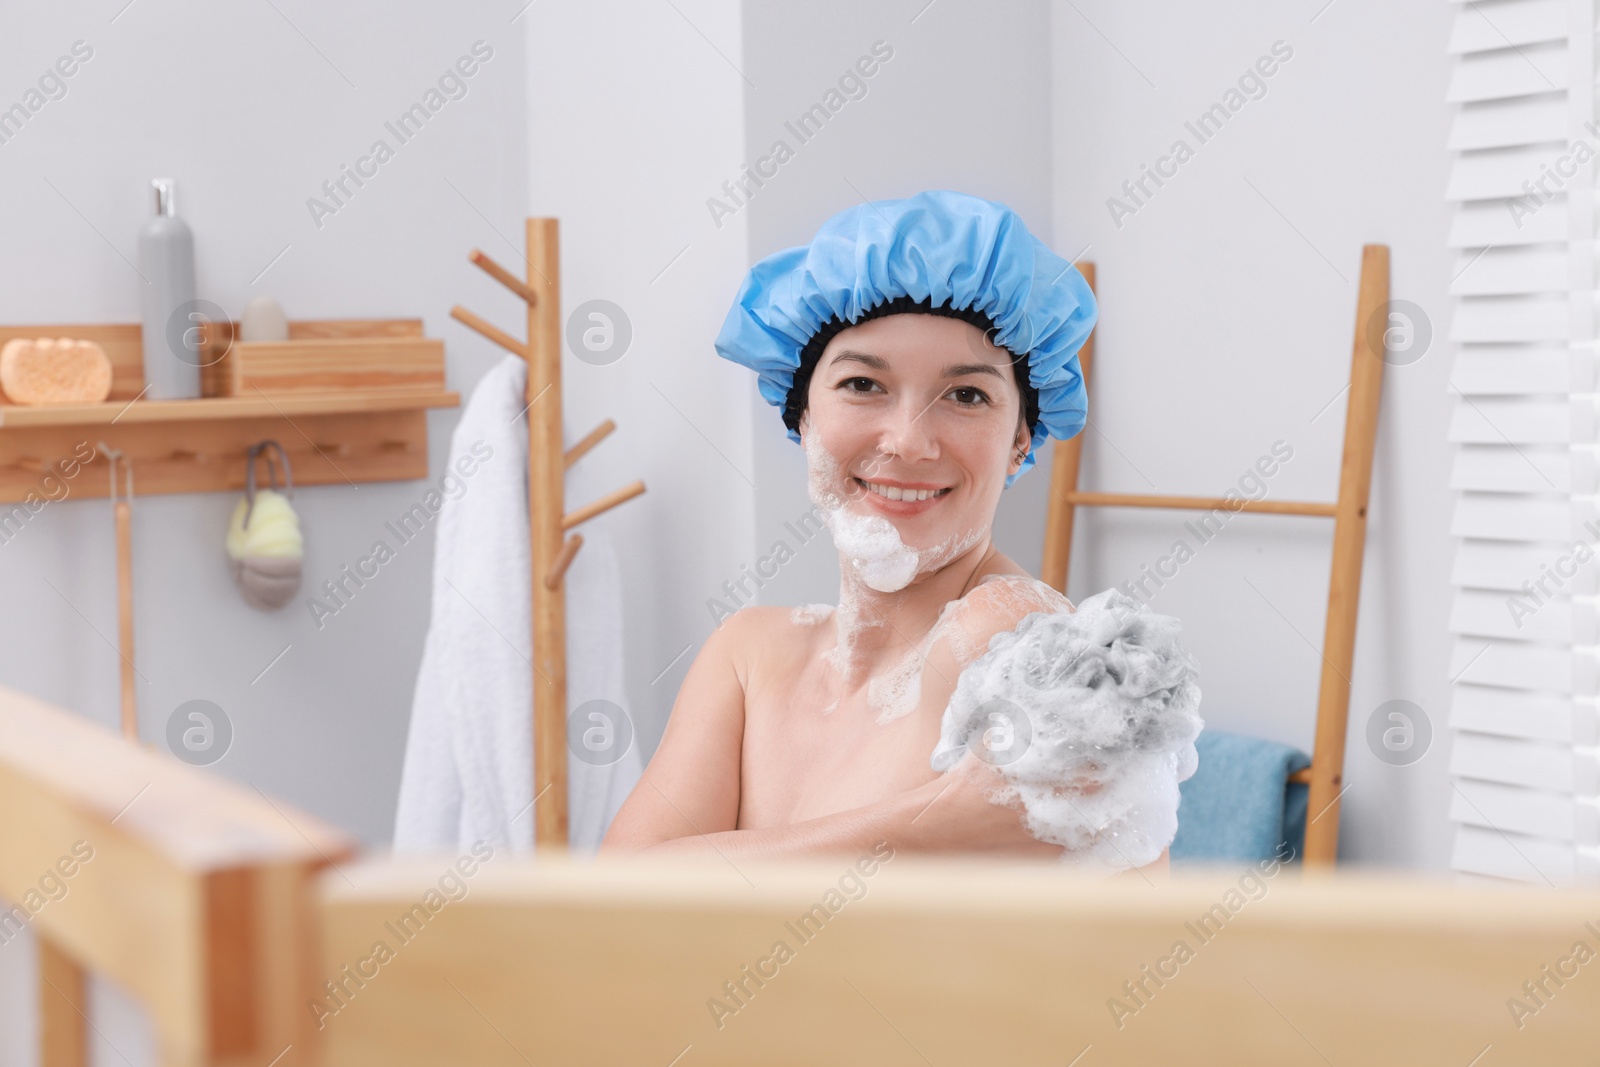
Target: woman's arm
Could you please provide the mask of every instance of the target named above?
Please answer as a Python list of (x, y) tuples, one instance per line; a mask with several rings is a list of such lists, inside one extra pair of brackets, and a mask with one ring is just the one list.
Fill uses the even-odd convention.
[(864, 806), (786, 826), (751, 830), (731, 830), (668, 840), (643, 849), (650, 854), (695, 855), (754, 859), (857, 853), (887, 841), (896, 851), (1001, 855), (1012, 857), (1059, 858), (1062, 847), (1036, 840), (1022, 826), (1020, 804), (995, 804), (983, 794), (1000, 782), (992, 768), (968, 756), (958, 767), (923, 785)]
[[(764, 631), (761, 609), (747, 608), (724, 621), (701, 648), (680, 690), (658, 750), (606, 833), (601, 850), (734, 856), (801, 856), (860, 851), (883, 841), (906, 851), (979, 852), (1059, 856), (1061, 847), (1037, 841), (1022, 828), (1020, 807), (989, 804), (982, 793), (1000, 784), (993, 769), (975, 759), (917, 788), (894, 794), (872, 804), (786, 826), (738, 831), (744, 703), (750, 652)], [(923, 685), (926, 712), (936, 719), (959, 671), (944, 641), (932, 653), (934, 676)]]
[[(995, 804), (983, 797), (982, 774), (970, 776), (958, 768), (923, 786), (867, 806), (783, 827), (757, 830), (737, 830), (677, 838), (640, 850), (652, 855), (763, 859), (858, 854), (886, 841), (896, 852), (982, 855), (995, 858), (1060, 860), (1064, 848), (1037, 840), (1023, 829), (1018, 806)], [(1118, 877), (1164, 880), (1170, 876), (1169, 854), (1167, 849), (1149, 865), (1120, 871)]]
[(727, 618), (703, 644), (681, 686), (658, 749), (606, 833), (600, 849), (641, 849), (672, 839), (732, 830), (737, 824), (740, 799), (741, 759), (747, 655), (754, 619), (750, 608)]

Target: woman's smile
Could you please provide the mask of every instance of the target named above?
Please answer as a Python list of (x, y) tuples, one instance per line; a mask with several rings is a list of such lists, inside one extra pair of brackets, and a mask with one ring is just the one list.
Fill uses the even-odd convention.
[(887, 516), (906, 517), (920, 515), (932, 509), (954, 491), (952, 486), (940, 486), (930, 483), (883, 480), (868, 481), (852, 475), (852, 482), (863, 491), (859, 494), (874, 509)]

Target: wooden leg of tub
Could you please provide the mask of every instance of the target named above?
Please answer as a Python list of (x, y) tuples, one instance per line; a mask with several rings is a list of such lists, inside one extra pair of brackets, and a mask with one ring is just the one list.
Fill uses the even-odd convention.
[(86, 1036), (87, 984), (85, 972), (48, 937), (40, 936), (38, 942), (40, 1064), (44, 1067), (85, 1067), (88, 1061)]

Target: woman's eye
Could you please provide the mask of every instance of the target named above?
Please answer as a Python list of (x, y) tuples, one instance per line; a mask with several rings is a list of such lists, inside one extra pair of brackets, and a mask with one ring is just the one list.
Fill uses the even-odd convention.
[[(877, 383), (871, 379), (863, 377), (856, 377), (847, 379), (841, 382), (839, 387), (849, 391), (861, 393), (870, 391), (870, 389), (876, 387)], [(866, 388), (858, 388), (854, 387), (859, 383)]]
[(958, 403), (962, 406), (980, 406), (990, 402), (988, 395), (976, 387), (959, 387), (951, 391), (950, 395), (956, 397)]

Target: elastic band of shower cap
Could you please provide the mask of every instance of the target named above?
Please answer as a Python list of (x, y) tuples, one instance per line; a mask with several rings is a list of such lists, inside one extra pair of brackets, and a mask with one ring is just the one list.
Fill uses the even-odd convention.
[[(810, 244), (781, 250), (757, 262), (746, 275), (714, 345), (719, 356), (756, 370), (762, 398), (784, 411), (806, 345), (818, 332), (835, 323), (854, 323), (883, 302), (903, 297), (935, 307), (983, 313), (995, 326), (992, 344), (1028, 358), (1028, 380), (1038, 392), (1038, 417), (1028, 454), (1006, 487), (1033, 465), (1045, 438), (1068, 439), (1083, 430), (1088, 405), (1077, 353), (1095, 325), (1098, 307), (1093, 292), (1078, 270), (1032, 235), (1015, 212), (996, 202), (957, 192), (934, 190), (903, 199), (860, 203), (825, 221)], [(800, 434), (789, 426), (788, 437), (799, 444)]]

